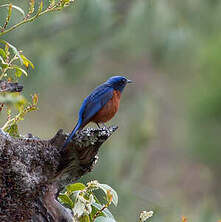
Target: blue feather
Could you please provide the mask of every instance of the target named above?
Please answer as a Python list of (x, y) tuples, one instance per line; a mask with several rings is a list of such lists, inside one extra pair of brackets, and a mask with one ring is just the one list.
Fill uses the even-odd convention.
[(63, 147), (66, 147), (67, 145), (71, 140), (77, 131), (85, 126), (96, 113), (113, 97), (113, 88), (110, 87), (104, 84), (99, 86), (87, 97), (86, 97), (81, 106), (79, 113), (79, 118), (78, 122), (68, 137)]
[(113, 88), (109, 87), (105, 85), (100, 85), (102, 86), (97, 87), (85, 100), (83, 104), (85, 104), (84, 105), (81, 113), (81, 109), (79, 114), (81, 114), (83, 115), (78, 117), (82, 117), (82, 122), (83, 124), (87, 124), (94, 115), (113, 97)]
[(63, 148), (65, 148), (71, 140), (77, 131), (77, 129), (78, 131), (81, 126), (81, 122), (78, 121), (78, 122), (70, 134), (66, 140), (64, 146), (63, 144)]
[(90, 122), (93, 117), (98, 111), (102, 109), (105, 104), (113, 97), (113, 93), (115, 89), (116, 90), (122, 92), (128, 82), (129, 83), (133, 81), (127, 79), (126, 77), (120, 76), (114, 76), (110, 78), (109, 78), (106, 82), (94, 89), (92, 93), (87, 97), (86, 97), (81, 106), (79, 113), (79, 117), (78, 122), (75, 127), (71, 133), (68, 137), (64, 145), (64, 148), (69, 143), (77, 131), (83, 128), (86, 124)]

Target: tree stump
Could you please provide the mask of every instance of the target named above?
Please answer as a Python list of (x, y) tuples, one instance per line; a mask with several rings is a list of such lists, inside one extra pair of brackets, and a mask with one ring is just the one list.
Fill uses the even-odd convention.
[(83, 175), (92, 170), (97, 160), (97, 154), (100, 147), (113, 133), (118, 127), (111, 127), (107, 128), (98, 129), (88, 128), (77, 133), (70, 144), (64, 150), (63, 145), (67, 136), (61, 129), (51, 140), (42, 140), (29, 134), (27, 137), (21, 137), (17, 138), (11, 137), (0, 129), (0, 222), (20, 222), (24, 221), (37, 222), (73, 222), (71, 211), (63, 207), (56, 199), (58, 192), (62, 190), (67, 184), (75, 182)]

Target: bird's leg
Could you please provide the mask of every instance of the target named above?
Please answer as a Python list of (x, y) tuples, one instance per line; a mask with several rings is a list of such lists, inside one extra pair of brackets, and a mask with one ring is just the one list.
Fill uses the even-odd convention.
[(111, 133), (109, 130), (109, 129), (103, 122), (102, 125), (104, 129), (105, 130), (109, 133)]
[(100, 123), (96, 123), (99, 129), (101, 128), (99, 124)]
[(105, 128), (107, 128), (105, 124), (103, 122), (102, 124), (103, 128), (107, 129)]

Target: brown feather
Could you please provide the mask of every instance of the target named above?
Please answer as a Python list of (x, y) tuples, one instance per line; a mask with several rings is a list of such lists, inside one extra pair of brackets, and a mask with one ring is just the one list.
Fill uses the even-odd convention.
[(105, 104), (101, 110), (100, 110), (92, 117), (91, 121), (97, 123), (103, 123), (108, 121), (113, 118), (117, 111), (118, 111), (120, 103), (120, 100), (121, 92), (117, 90), (114, 90), (113, 95), (113, 97)]

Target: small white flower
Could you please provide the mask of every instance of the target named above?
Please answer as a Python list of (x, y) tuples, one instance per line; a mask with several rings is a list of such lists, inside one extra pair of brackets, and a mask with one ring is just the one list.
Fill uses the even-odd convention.
[(149, 218), (152, 217), (154, 212), (152, 211), (147, 211), (149, 212), (145, 211), (142, 211), (140, 214), (140, 218), (139, 216), (140, 222), (144, 222), (145, 221)]
[(88, 204), (85, 205), (84, 212), (84, 213), (88, 215), (92, 212), (92, 208), (91, 204), (86, 203)]
[(74, 216), (75, 216), (79, 217), (83, 215), (84, 211), (85, 205), (82, 201), (78, 199), (74, 206), (73, 210)]
[(73, 209), (74, 216), (78, 217), (78, 218), (82, 216), (84, 214), (88, 215), (92, 212), (92, 208), (91, 204), (95, 202), (94, 198), (92, 194), (89, 197), (89, 199), (85, 199), (82, 195), (79, 194), (76, 199), (76, 202)]
[(95, 181), (88, 182), (87, 185), (88, 188), (93, 190), (94, 189), (98, 189), (99, 188), (99, 184), (97, 180), (93, 180)]
[(90, 194), (89, 199), (89, 204), (95, 203), (95, 200), (93, 194)]

